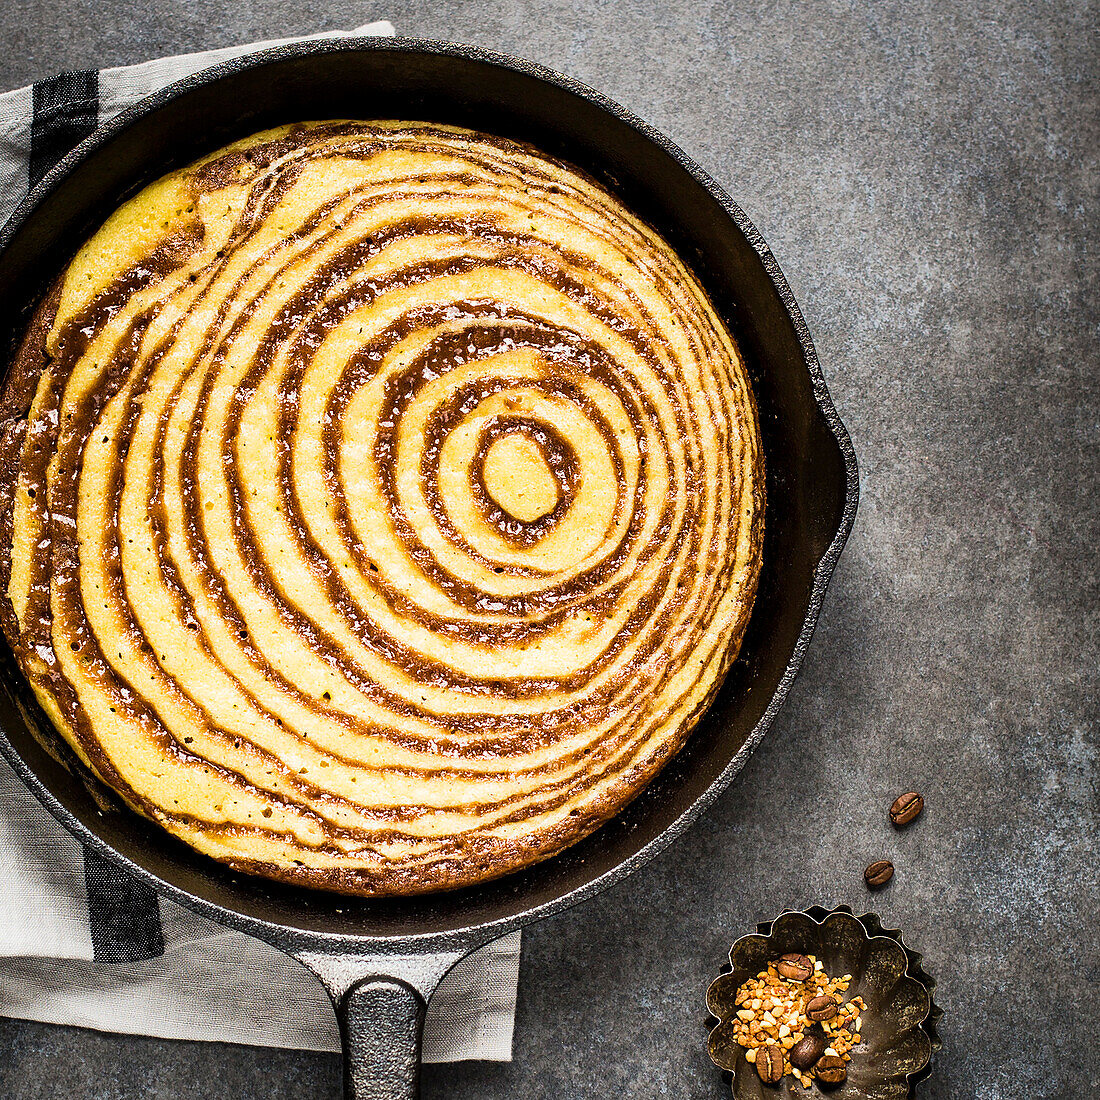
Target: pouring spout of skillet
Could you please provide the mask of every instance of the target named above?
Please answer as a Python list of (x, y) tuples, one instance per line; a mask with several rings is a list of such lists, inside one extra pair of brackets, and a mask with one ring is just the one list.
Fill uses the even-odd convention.
[(409, 119), (444, 122), (524, 141), (591, 174), (664, 237), (695, 272), (745, 356), (757, 402), (766, 473), (768, 508), (762, 567), (753, 614), (738, 657), (707, 714), (680, 752), (616, 818), (559, 856), (485, 885), (403, 899), (346, 898), (235, 873), (165, 835), (157, 825), (125, 809), (75, 761), (34, 699), (6, 646), (1, 647), (0, 750), (39, 799), (78, 838), (168, 897), (209, 917), (277, 945), (317, 973), (332, 995), (344, 1038), (347, 1095), (360, 1100), (416, 1096), (425, 1002), (449, 968), (476, 948), (531, 921), (575, 905), (637, 870), (689, 827), (728, 785), (765, 733), (786, 696), (810, 641), (828, 582), (854, 521), (859, 482), (852, 445), (829, 397), (808, 331), (783, 275), (760, 234), (719, 186), (665, 137), (595, 91), (537, 65), (471, 47), (404, 39), (297, 43), (230, 62), (167, 88), (128, 111), (83, 142), (37, 185), (6, 227), (0, 242), (0, 330), (10, 351), (44, 292), (89, 233), (140, 187), (234, 140), (286, 122), (326, 118)]

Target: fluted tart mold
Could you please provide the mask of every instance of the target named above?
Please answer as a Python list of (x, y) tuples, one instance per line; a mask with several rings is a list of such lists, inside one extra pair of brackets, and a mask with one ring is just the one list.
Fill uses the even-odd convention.
[[(731, 948), (729, 969), (710, 983), (705, 1000), (711, 1014), (708, 1052), (713, 1062), (727, 1073), (736, 1100), (764, 1100), (778, 1096), (803, 1097), (823, 1094), (842, 1100), (904, 1100), (915, 1095), (916, 1084), (929, 1075), (932, 1055), (942, 1047), (937, 1029), (942, 1013), (934, 1001), (935, 981), (924, 969), (922, 956), (905, 945), (899, 929), (884, 929), (878, 916), (869, 912), (857, 917), (847, 905), (831, 909), (815, 906), (803, 911), (787, 910), (773, 920), (759, 923), (756, 932), (738, 939)], [(734, 1037), (730, 1020), (736, 1020), (735, 994), (743, 982), (765, 968), (768, 963), (787, 953), (814, 955), (832, 978), (851, 973), (853, 979), (845, 997), (861, 996), (868, 1006), (862, 1014), (861, 1043), (852, 1049), (846, 1082), (834, 1088), (815, 1082), (808, 1091), (789, 1075), (777, 1085), (764, 1084)]]

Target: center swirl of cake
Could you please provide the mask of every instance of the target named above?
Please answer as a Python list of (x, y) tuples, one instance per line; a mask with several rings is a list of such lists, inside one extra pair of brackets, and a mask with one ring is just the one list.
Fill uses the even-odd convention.
[(680, 747), (736, 653), (751, 609), (762, 545), (763, 479), (753, 398), (738, 350), (698, 283), (669, 246), (590, 178), (521, 144), (433, 125), (325, 122), (264, 133), (159, 181), (121, 209), (73, 261), (52, 300), (43, 369), (18, 457), (8, 587), (20, 660), (46, 708), (83, 758), (130, 803), (202, 851), (248, 871), (358, 893), (404, 893), (476, 882), (559, 852), (620, 810)]
[(480, 469), (480, 486), (493, 502), (510, 517), (527, 524), (555, 510), (563, 501), (569, 486), (565, 477), (554, 469), (553, 455), (544, 455), (540, 443), (548, 439), (548, 427), (532, 427), (527, 433), (510, 431), (488, 445), (483, 454)]

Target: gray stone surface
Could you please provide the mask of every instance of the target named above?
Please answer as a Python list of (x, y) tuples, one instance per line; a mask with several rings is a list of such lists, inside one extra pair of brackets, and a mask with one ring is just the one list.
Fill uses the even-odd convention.
[[(1097, 354), (1097, 11), (1089, 2), (818, 0), (564, 2), (327, 2), (320, 11), (284, 0), (202, 1), (141, 11), (122, 0), (64, 0), (30, 9), (6, 0), (0, 85), (12, 87), (62, 68), (127, 63), (160, 54), (391, 18), (404, 33), (471, 41), (531, 57), (576, 75), (629, 105), (683, 145), (736, 197), (770, 241), (800, 300), (862, 464), (862, 505), (802, 677), (771, 735), (717, 807), (648, 870), (598, 900), (532, 929), (526, 937), (514, 1063), (428, 1068), (426, 1098), (721, 1097), (725, 1088), (704, 1054), (702, 993), (734, 937), (786, 906), (839, 902), (874, 907), (921, 949), (940, 981), (945, 1046), (923, 1095), (936, 1098), (1075, 1098), (1100, 1088), (1097, 850), (1097, 579), (1100, 370)], [(0, 1094), (18, 1100), (152, 1097), (172, 1100), (336, 1097), (340, 1076), (336, 1057), (137, 1039), (0, 1020)], [(893, 834), (883, 815), (893, 795), (914, 786), (927, 793), (927, 813), (908, 833)], [(899, 867), (894, 883), (871, 903), (859, 878), (864, 863), (888, 854)]]

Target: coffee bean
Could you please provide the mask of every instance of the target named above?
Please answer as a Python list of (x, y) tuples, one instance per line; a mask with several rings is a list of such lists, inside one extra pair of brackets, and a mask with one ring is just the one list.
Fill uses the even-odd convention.
[(769, 1044), (757, 1049), (755, 1065), (758, 1075), (763, 1082), (769, 1084), (779, 1083), (784, 1074), (784, 1055), (781, 1047), (774, 1044)]
[(815, 1073), (818, 1081), (824, 1084), (835, 1085), (842, 1083), (846, 1079), (847, 1073), (846, 1064), (840, 1056), (826, 1055), (817, 1062), (815, 1068)]
[(924, 807), (924, 799), (918, 792), (908, 792), (899, 796), (892, 805), (889, 812), (891, 819), (895, 826), (901, 827), (910, 823), (920, 814)]
[(870, 864), (864, 871), (864, 878), (868, 887), (875, 889), (884, 886), (892, 877), (894, 873), (894, 866), (889, 860), (879, 860)]
[(804, 955), (795, 953), (790, 953), (782, 956), (777, 965), (777, 971), (782, 977), (796, 981), (805, 981), (813, 975), (814, 971), (813, 963)]
[(836, 1016), (838, 1009), (837, 1001), (832, 997), (825, 994), (812, 999), (806, 1006), (806, 1015), (812, 1020), (820, 1022), (829, 1020)]
[(809, 1032), (789, 1050), (788, 1057), (791, 1065), (801, 1070), (810, 1070), (821, 1057), (825, 1049), (825, 1041), (823, 1037), (813, 1032)]

